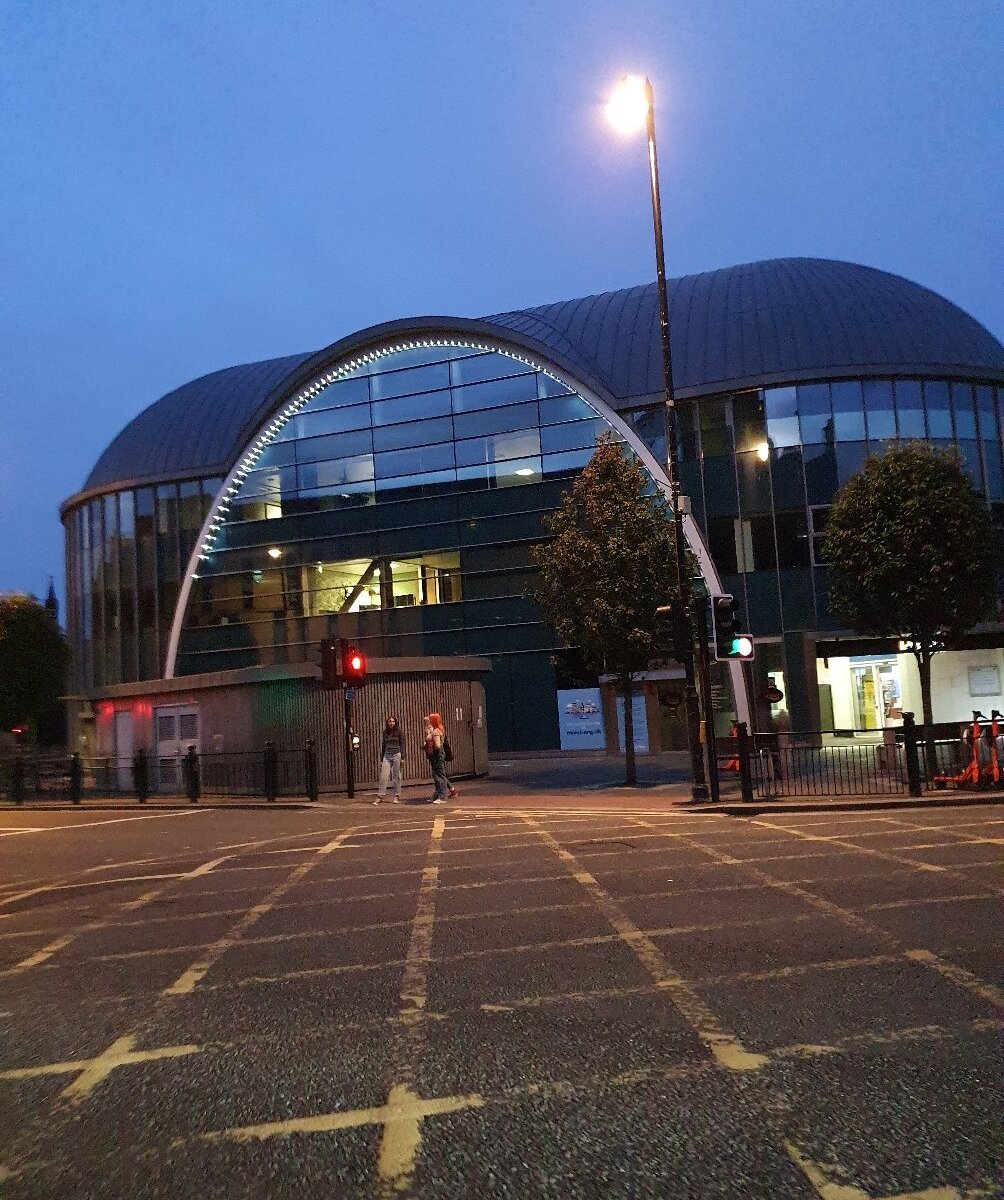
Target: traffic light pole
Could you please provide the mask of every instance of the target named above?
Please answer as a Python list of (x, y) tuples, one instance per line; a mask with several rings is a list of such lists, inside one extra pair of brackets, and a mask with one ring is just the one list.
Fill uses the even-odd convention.
[(692, 586), (686, 563), (686, 549), (677, 456), (677, 420), (673, 383), (668, 301), (665, 264), (654, 111), (654, 95), (650, 82), (646, 79), (647, 119), (647, 136), (658, 289), (664, 393), (667, 418), (668, 455), (667, 462), (673, 509), (678, 590), (687, 637), (682, 663), (685, 679), (685, 700), (688, 740), (692, 769), (692, 801), (706, 801), (708, 796), (700, 734), (701, 714), (696, 682), (691, 616), (693, 608)]
[(696, 603), (698, 638), (698, 648), (705, 719), (705, 744), (707, 748), (707, 758), (708, 780), (711, 802), (718, 803), (720, 799), (720, 790), (717, 755), (714, 705), (712, 699), (710, 665), (711, 657), (707, 621), (707, 601), (705, 597), (699, 596)]
[(353, 743), (353, 701), (351, 697), (351, 690), (347, 684), (342, 683), (344, 712), (344, 737), (346, 768), (347, 798), (351, 800), (355, 798), (355, 767)]

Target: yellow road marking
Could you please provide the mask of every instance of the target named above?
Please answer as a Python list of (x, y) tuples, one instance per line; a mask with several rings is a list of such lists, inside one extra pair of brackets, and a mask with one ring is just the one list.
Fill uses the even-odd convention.
[[(829, 1176), (833, 1169), (826, 1169), (819, 1163), (810, 1158), (788, 1139), (783, 1139), (782, 1144), (787, 1155), (803, 1174), (821, 1200), (977, 1200), (982, 1197), (988, 1198), (993, 1194), (988, 1190), (963, 1191), (953, 1186), (940, 1186), (876, 1198), (858, 1187), (832, 1181)], [(841, 1169), (840, 1174), (847, 1174)]]
[(1004, 990), (982, 980), (970, 972), (954, 964), (946, 962), (928, 950), (924, 949), (912, 949), (905, 952), (905, 956), (909, 959), (931, 968), (956, 985), (991, 1003), (997, 1008), (1004, 1009)]
[(428, 1102), (421, 1100), (412, 1087), (425, 1042), (425, 1029), (422, 1019), (427, 1005), (428, 975), (434, 929), (436, 891), (445, 820), (437, 817), (433, 823), (426, 865), (423, 869), (409, 944), (406, 954), (400, 992), (399, 1027), (392, 1053), (392, 1078), (396, 1075), (398, 1081), (391, 1087), (385, 1107), (386, 1116), (378, 1157), (379, 1196), (386, 1197), (407, 1190), (412, 1180), (421, 1140), (420, 1122), (428, 1114), (422, 1106)]
[(724, 1031), (713, 1012), (678, 973), (672, 969), (659, 948), (630, 919), (620, 906), (589, 872), (583, 871), (575, 856), (565, 849), (531, 817), (525, 817), (526, 822), (552, 851), (581, 885), (620, 938), (633, 952), (656, 983), (667, 991), (676, 1007), (722, 1066), (732, 1070), (749, 1070), (761, 1068), (768, 1061), (766, 1057), (746, 1050), (735, 1036)]
[(77, 1103), (87, 1095), (114, 1070), (123, 1066), (162, 1059), (182, 1057), (199, 1052), (201, 1048), (191, 1044), (166, 1047), (143, 1051), (135, 1049), (136, 1039), (133, 1035), (127, 1035), (118, 1039), (102, 1053), (91, 1059), (69, 1061), (32, 1067), (17, 1068), (0, 1071), (0, 1079), (23, 1079), (77, 1072), (78, 1078), (72, 1082), (60, 1093), (61, 1098)]
[[(336, 1112), (235, 1128), (196, 1135), (198, 1140), (214, 1143), (225, 1141), (249, 1142), (301, 1133), (324, 1133), (371, 1124), (416, 1126), (424, 1118), (483, 1106), (485, 1102), (478, 1094), (422, 1100), (402, 1088), (394, 1088), (391, 1093), (393, 1100), (382, 1106)], [(172, 1150), (185, 1145), (188, 1139), (177, 1139), (172, 1145)]]
[[(701, 843), (684, 835), (677, 835), (687, 844), (700, 847), (708, 854), (727, 864), (747, 865), (749, 871), (764, 881), (765, 885), (801, 899), (806, 903), (851, 928), (894, 946), (902, 946), (902, 940), (854, 912), (822, 898), (788, 881), (779, 880), (756, 868), (740, 862), (712, 847), (701, 847)], [(904, 955), (911, 960), (933, 970), (957, 985), (997, 1006), (1001, 1006), (1001, 991), (982, 981), (968, 971), (944, 962), (929, 950), (905, 950)], [(635, 818), (633, 822), (637, 824), (647, 824)]]
[(334, 850), (355, 831), (349, 828), (338, 837), (320, 848), (309, 862), (300, 865), (262, 901), (246, 911), (226, 935), (210, 945), (199, 959), (183, 972), (177, 980), (161, 992), (162, 997), (187, 994), (193, 991), (200, 981), (228, 950), (240, 941), (244, 933), (272, 909), (279, 898), (304, 878), (320, 859)]

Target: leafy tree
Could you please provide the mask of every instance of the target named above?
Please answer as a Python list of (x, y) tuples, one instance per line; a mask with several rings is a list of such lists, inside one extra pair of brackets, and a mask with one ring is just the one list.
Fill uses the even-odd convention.
[(651, 659), (663, 650), (658, 629), (657, 607), (678, 605), (672, 513), (662, 496), (650, 494), (650, 479), (635, 458), (629, 457), (611, 435), (602, 435), (590, 461), (563, 497), (561, 507), (543, 521), (553, 538), (533, 551), (540, 575), (535, 597), (549, 623), (565, 643), (575, 647), (589, 670), (614, 676), (619, 694), (624, 698), (626, 783), (637, 784), (631, 699), (633, 677), (647, 668)]
[[(1000, 547), (987, 504), (974, 490), (955, 457), (922, 443), (909, 443), (872, 459), (838, 491), (829, 515), (823, 548), (830, 567), (830, 602), (837, 618), (859, 632), (905, 640), (915, 655), (920, 676), (924, 725), (932, 726), (931, 663), (934, 653), (958, 643), (959, 637), (988, 614), (993, 600)], [(933, 738), (927, 742), (928, 764), (934, 770)]]
[(33, 732), (51, 728), (59, 708), (59, 697), (63, 692), (69, 655), (61, 630), (49, 610), (32, 597), (18, 594), (0, 595), (0, 730), (27, 723)]

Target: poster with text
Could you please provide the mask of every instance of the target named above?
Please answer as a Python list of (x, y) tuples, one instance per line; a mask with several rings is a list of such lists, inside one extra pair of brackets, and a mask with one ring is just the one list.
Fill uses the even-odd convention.
[(578, 749), (605, 750), (605, 737), (600, 698), (600, 690), (595, 688), (561, 690), (557, 692), (560, 745), (562, 750), (574, 750)]
[[(635, 692), (632, 697), (632, 703), (634, 747), (636, 753), (649, 753), (649, 743), (646, 714), (645, 696), (641, 693)], [(617, 696), (618, 746), (622, 752), (625, 745), (624, 726), (624, 702), (622, 697)]]

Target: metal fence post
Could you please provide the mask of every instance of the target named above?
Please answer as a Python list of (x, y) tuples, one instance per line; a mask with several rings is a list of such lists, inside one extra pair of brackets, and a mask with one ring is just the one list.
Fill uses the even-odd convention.
[(145, 749), (140, 748), (133, 757), (133, 777), (134, 787), (137, 799), (140, 804), (145, 804), (149, 793), (149, 776), (148, 759)]
[(70, 757), (68, 787), (69, 800), (75, 805), (80, 805), (82, 795), (83, 773), (82, 765), (79, 753), (74, 752)]
[(307, 801), (316, 803), (319, 794), (318, 785), (316, 750), (314, 739), (308, 739), (305, 748), (305, 786)]
[(199, 761), (194, 746), (190, 746), (182, 764), (186, 792), (190, 803), (197, 803), (201, 794)]
[(903, 712), (903, 730), (908, 792), (911, 797), (922, 797), (922, 785), (919, 753), (915, 715), (911, 712)]
[(739, 763), (739, 773), (742, 802), (753, 803), (753, 790), (751, 764), (752, 745), (746, 722), (736, 722), (737, 752)]
[(276, 801), (278, 791), (277, 770), (277, 756), (275, 744), (267, 740), (264, 747), (264, 787), (266, 799), (270, 802)]

